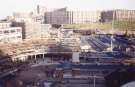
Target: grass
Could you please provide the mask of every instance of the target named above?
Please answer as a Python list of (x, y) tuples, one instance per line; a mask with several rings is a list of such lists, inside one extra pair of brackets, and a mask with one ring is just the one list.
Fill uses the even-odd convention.
[[(64, 28), (78, 29), (111, 29), (112, 27), (112, 23), (110, 22), (106, 23), (99, 23), (85, 24), (68, 24), (64, 25)], [(135, 30), (135, 20), (134, 22), (124, 21), (115, 21), (114, 24), (114, 29), (124, 30), (128, 29), (126, 30)]]

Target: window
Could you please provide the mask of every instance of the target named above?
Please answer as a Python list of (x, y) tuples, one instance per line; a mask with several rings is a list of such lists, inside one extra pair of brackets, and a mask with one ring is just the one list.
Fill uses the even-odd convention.
[(1, 34), (4, 32), (0, 31), (0, 35)]
[(6, 33), (6, 34), (10, 32), (7, 30), (5, 30), (4, 33)]
[(21, 32), (21, 29), (17, 29), (17, 32)]
[(17, 38), (21, 38), (21, 36), (17, 36)]
[(14, 33), (15, 31), (16, 30), (11, 30), (11, 33)]

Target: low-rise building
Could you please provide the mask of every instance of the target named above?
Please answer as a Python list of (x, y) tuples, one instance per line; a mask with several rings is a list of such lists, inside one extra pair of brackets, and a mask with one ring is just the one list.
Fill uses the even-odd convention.
[(2, 44), (7, 43), (14, 43), (22, 41), (22, 28), (20, 27), (13, 27), (9, 26), (12, 24), (9, 22), (0, 22), (0, 26), (1, 24), (0, 29), (0, 43), (4, 43)]

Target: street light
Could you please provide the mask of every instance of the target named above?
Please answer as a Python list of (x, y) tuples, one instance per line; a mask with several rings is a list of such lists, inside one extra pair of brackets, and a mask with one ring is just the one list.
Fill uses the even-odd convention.
[(109, 51), (113, 52), (113, 43), (114, 35), (113, 37), (114, 31), (114, 21), (115, 13), (115, 9), (113, 12), (113, 18), (112, 23), (111, 36), (111, 50)]
[(96, 87), (96, 76), (94, 74), (93, 79), (93, 87)]

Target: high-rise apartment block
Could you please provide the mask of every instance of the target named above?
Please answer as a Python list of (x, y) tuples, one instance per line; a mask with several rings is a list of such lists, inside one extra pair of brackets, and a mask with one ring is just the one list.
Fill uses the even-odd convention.
[(69, 20), (70, 20), (69, 24), (84, 24), (93, 23), (100, 22), (101, 14), (101, 12), (99, 11), (69, 11), (68, 14), (69, 12), (68, 16), (69, 14)]
[(103, 22), (110, 22), (114, 19), (116, 21), (135, 21), (135, 10), (126, 10), (118, 9), (120, 10), (115, 10), (103, 11), (101, 15), (102, 19), (101, 17), (102, 21)]
[(81, 24), (90, 23), (99, 22), (101, 17), (101, 15), (100, 11), (68, 11), (67, 8), (61, 8), (56, 10), (55, 10), (48, 12), (49, 11), (45, 12), (44, 18), (45, 22), (45, 23), (50, 24)]
[(45, 12), (44, 19), (46, 24), (69, 24), (69, 20), (68, 13), (66, 9), (67, 8), (62, 8), (60, 9), (59, 9), (52, 11)]

